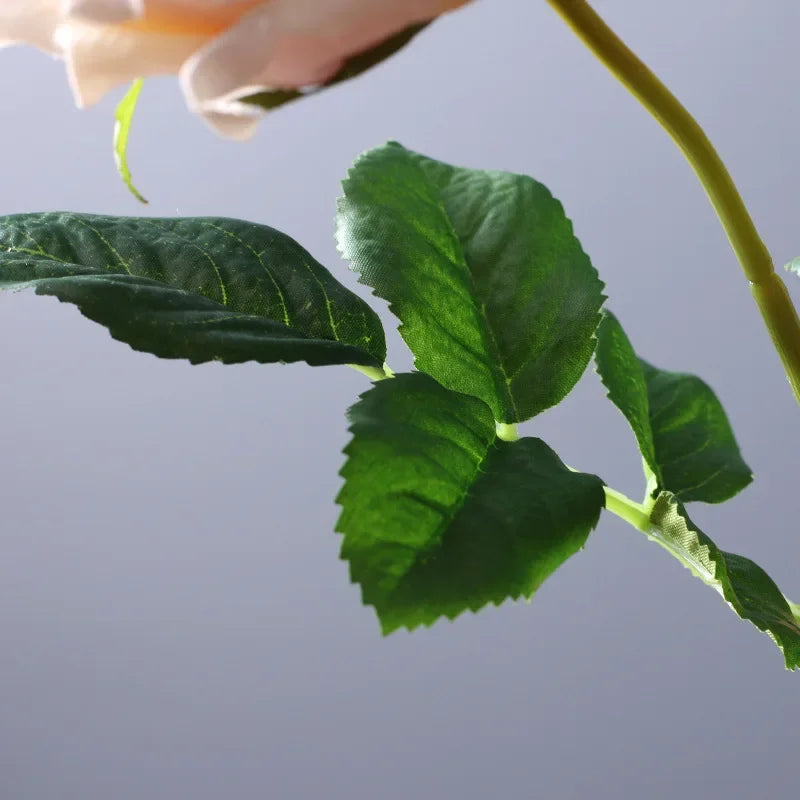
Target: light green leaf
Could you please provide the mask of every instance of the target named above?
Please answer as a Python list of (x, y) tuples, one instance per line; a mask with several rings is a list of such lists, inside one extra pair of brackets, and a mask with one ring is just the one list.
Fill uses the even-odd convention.
[(131, 173), (129, 168), (127, 154), (128, 142), (132, 121), (143, 84), (143, 79), (136, 79), (117, 107), (115, 114), (114, 143), (114, 152), (115, 160), (119, 174), (126, 186), (136, 199), (145, 204), (149, 203), (140, 193), (133, 183)]
[(543, 185), (530, 178), (508, 173), (473, 170), (448, 166), (391, 143), (359, 157), (344, 183), (344, 195), (339, 204), (337, 239), (342, 252), (366, 284), (387, 301), (402, 323), (400, 332), (414, 354), (416, 366), (450, 389), (477, 396), (490, 406), (496, 420), (506, 423), (520, 422), (559, 402), (573, 387), (591, 358), (603, 295), (601, 282), (575, 236), (561, 205)]
[(785, 265), (785, 269), (788, 271), (794, 272), (795, 274), (800, 275), (800, 257), (795, 257), (792, 261)]
[(36, 288), (37, 293), (53, 295), (78, 306), (84, 315), (106, 326), (114, 337), (140, 350), (166, 358), (184, 358), (196, 363), (215, 360), (227, 363), (305, 361), (313, 365), (350, 363), (378, 367), (385, 360), (385, 342), (380, 320), (368, 305), (341, 285), (293, 239), (267, 226), (224, 218), (124, 218), (66, 213), (42, 213), (0, 217), (0, 289)]
[(492, 411), (477, 398), (446, 390), (425, 374), (413, 373), (375, 384), (350, 411), (352, 440), (345, 450), (348, 459), (341, 473), (346, 482), (337, 500), (343, 509), (337, 528), (344, 536), (341, 556), (349, 561), (351, 578), (361, 585), (364, 603), (375, 606), (384, 632), (430, 624), (442, 616), (452, 619), (467, 609), (476, 611), (490, 602), (498, 604), (508, 598), (529, 597), (552, 572), (581, 547), (596, 524), (604, 502), (603, 484), (596, 476), (571, 472), (542, 440), (527, 437), (511, 443), (497, 439)]
[(773, 581), (758, 565), (743, 557), (722, 551), (690, 520), (684, 509), (672, 493), (662, 493), (656, 500), (650, 516), (654, 526), (649, 535), (670, 552), (699, 578), (719, 592), (732, 609), (743, 619), (748, 620), (760, 630), (768, 634), (783, 652), (787, 668), (792, 670), (800, 667), (800, 622), (792, 608)]
[(242, 102), (258, 106), (268, 111), (273, 110), (283, 105), (332, 87), (356, 77), (387, 59), (403, 48), (431, 23), (425, 23), (412, 26), (398, 33), (375, 46), (348, 59), (337, 73), (322, 86), (305, 91), (297, 90), (275, 90), (263, 91), (243, 98)]
[(619, 321), (607, 310), (597, 332), (598, 343), (595, 358), (597, 369), (612, 401), (621, 411), (632, 427), (645, 463), (656, 477), (658, 488), (673, 492), (681, 502), (698, 501), (717, 503), (730, 499), (752, 481), (752, 472), (743, 460), (725, 412), (712, 390), (697, 376), (660, 370), (637, 357)]

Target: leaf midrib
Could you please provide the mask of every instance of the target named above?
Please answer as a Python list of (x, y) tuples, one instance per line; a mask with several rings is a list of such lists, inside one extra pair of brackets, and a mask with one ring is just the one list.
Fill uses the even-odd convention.
[(515, 420), (498, 420), (502, 422), (519, 421), (519, 413), (511, 389), (511, 382), (493, 329), (486, 311), (486, 304), (477, 292), (475, 279), (466, 256), (464, 246), (445, 204), (440, 190), (422, 167), (412, 157), (406, 156), (410, 162), (420, 175), (443, 219), (448, 232), (457, 246), (458, 264), (467, 274), (466, 283), (469, 295), (480, 319), (479, 331), (488, 355), (484, 362), (492, 377), (497, 397), (504, 411), (510, 408)]
[[(477, 462), (473, 473), (467, 484), (466, 488), (457, 502), (448, 508), (451, 512), (448, 517), (443, 514), (442, 521), (430, 537), (429, 543), (424, 549), (410, 547), (414, 553), (414, 557), (409, 565), (398, 578), (391, 590), (386, 593), (386, 599), (390, 600), (400, 591), (409, 575), (417, 568), (423, 558), (427, 557), (441, 545), (443, 537), (452, 524), (455, 518), (460, 514), (468, 499), (471, 491), (478, 479), (493, 447), (497, 446), (498, 437), (494, 436), (490, 441), (482, 457)], [(465, 450), (460, 444), (448, 438), (448, 444), (454, 444)], [(409, 498), (416, 502), (421, 502), (415, 498)]]

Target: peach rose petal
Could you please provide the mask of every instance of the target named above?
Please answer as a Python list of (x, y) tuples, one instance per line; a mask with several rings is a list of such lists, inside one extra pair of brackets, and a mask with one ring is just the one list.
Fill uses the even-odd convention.
[[(235, 138), (244, 138), (252, 132), (254, 111), (250, 106), (236, 101), (240, 98), (264, 90), (303, 88), (323, 83), (334, 75), (348, 57), (377, 44), (391, 35), (416, 23), (427, 21), (446, 11), (465, 4), (466, 0), (407, 0), (401, 3), (388, 3), (383, 0), (270, 0), (241, 17), (238, 23), (206, 44), (185, 63), (180, 72), (181, 83), (190, 108), (204, 115), (221, 134)], [(224, 129), (220, 129), (221, 119), (234, 117), (225, 122)], [(236, 117), (241, 117), (241, 124), (237, 126)]]
[(66, 19), (76, 19), (103, 24), (120, 24), (143, 16), (145, 12), (145, 0), (118, 0), (110, 2), (106, 0), (66, 0), (63, 14)]
[(0, 46), (22, 43), (29, 44), (53, 55), (59, 55), (58, 48), (54, 37), (55, 31), (61, 20), (62, 12), (60, 0), (0, 0)]
[(255, 106), (231, 101), (227, 106), (221, 103), (222, 111), (205, 111), (202, 115), (205, 122), (219, 136), (236, 141), (245, 141), (253, 136), (264, 113)]
[(184, 61), (206, 41), (204, 36), (179, 36), (144, 33), (121, 26), (108, 26), (76, 22), (59, 29), (57, 38), (67, 69), (70, 82), (78, 105), (84, 107), (94, 104), (113, 88), (141, 77), (177, 73)]
[(263, 111), (240, 100), (259, 91), (278, 89), (301, 89), (323, 84), (333, 76), (346, 60), (416, 23), (428, 21), (468, 0), (0, 0), (0, 46), (25, 42), (64, 60), (77, 104), (84, 107), (99, 101), (108, 91), (137, 78), (165, 74), (178, 74), (189, 106), (204, 117), (223, 136), (246, 139)]

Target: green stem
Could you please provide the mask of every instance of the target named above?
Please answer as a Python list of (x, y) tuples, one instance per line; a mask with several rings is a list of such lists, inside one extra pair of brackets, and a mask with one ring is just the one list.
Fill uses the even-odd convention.
[(585, 0), (547, 0), (584, 43), (613, 74), (641, 103), (665, 129), (685, 155), (706, 191), (751, 286), (751, 290), (782, 362), (796, 399), (800, 402), (800, 321), (784, 284), (775, 272), (772, 260), (727, 169), (701, 127), (663, 83), (619, 38)]
[(517, 441), (520, 438), (515, 424), (496, 422), (496, 433), (498, 438), (504, 441), (511, 442)]
[(636, 502), (619, 492), (605, 485), (604, 490), (606, 498), (606, 510), (616, 515), (641, 532), (649, 533), (653, 527), (648, 509), (642, 504)]
[(689, 557), (676, 548), (674, 543), (661, 526), (655, 523), (651, 518), (654, 505), (652, 498), (647, 498), (643, 504), (639, 504), (617, 491), (605, 486), (606, 504), (606, 510), (618, 516), (633, 527), (647, 536), (649, 540), (661, 546), (696, 576), (708, 585), (719, 591), (721, 585), (716, 579), (714, 573), (709, 571), (703, 564)]
[(348, 364), (349, 367), (365, 375), (372, 381), (379, 381), (394, 377), (394, 373), (388, 365), (389, 364), (384, 364), (383, 368), (373, 367), (354, 364)]

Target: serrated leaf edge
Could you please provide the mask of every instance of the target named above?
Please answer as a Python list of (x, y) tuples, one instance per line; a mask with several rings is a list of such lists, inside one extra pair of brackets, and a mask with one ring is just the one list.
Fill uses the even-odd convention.
[[(770, 629), (761, 626), (748, 616), (743, 616), (743, 607), (736, 594), (735, 590), (728, 577), (729, 597), (722, 579), (717, 574), (720, 569), (724, 571), (727, 579), (727, 569), (724, 563), (712, 557), (710, 547), (702, 542), (699, 535), (699, 528), (691, 521), (680, 502), (673, 493), (663, 490), (653, 502), (653, 509), (659, 504), (668, 504), (668, 508), (674, 508), (686, 528), (692, 535), (693, 549), (703, 552), (714, 565), (713, 575), (693, 556), (685, 553), (674, 547), (671, 541), (665, 537), (659, 526), (655, 522), (647, 534), (649, 539), (663, 547), (697, 578), (716, 591), (737, 616), (768, 636), (783, 654), (787, 671), (794, 671), (800, 669), (800, 661), (790, 662), (788, 652)], [(796, 633), (800, 638), (800, 606), (790, 602), (780, 593), (797, 623)], [(715, 546), (724, 559), (725, 552)]]
[[(360, 161), (374, 150), (391, 145), (398, 145), (407, 151), (406, 147), (396, 140), (387, 140), (384, 145), (362, 151), (348, 168), (341, 182), (343, 193), (336, 200), (337, 211), (335, 237), (336, 249), (342, 259), (356, 276), (359, 284), (367, 287), (370, 295), (386, 303), (389, 310), (398, 321), (397, 330), (411, 352), (414, 367), (423, 373), (429, 374), (417, 365), (417, 356), (410, 347), (403, 331), (407, 327), (395, 310), (395, 304), (381, 294), (364, 279), (362, 272), (346, 254), (343, 238), (340, 234), (342, 227), (340, 220), (343, 203), (347, 200), (346, 193), (346, 186), (353, 178), (353, 173)], [(581, 252), (586, 258), (599, 286), (600, 296), (600, 304), (595, 314), (596, 320), (591, 338), (594, 345), (582, 373), (567, 393), (558, 401), (540, 410), (535, 416), (560, 404), (571, 392), (585, 373), (594, 356), (597, 344), (597, 331), (602, 321), (605, 304), (609, 297), (604, 292), (606, 286), (592, 260), (584, 249), (581, 239), (576, 235), (572, 218), (568, 215), (562, 202), (543, 184), (537, 182), (544, 187), (566, 220), (570, 236), (577, 242)], [(497, 364), (506, 380), (506, 392), (510, 398), (512, 407), (517, 408), (510, 387), (511, 381), (507, 377), (504, 367), (498, 360)], [(488, 320), (484, 320), (484, 325), (493, 343), (494, 335)], [(489, 173), (506, 174), (501, 170), (480, 170)], [(509, 424), (518, 424), (529, 420), (512, 420)], [(470, 395), (479, 399), (484, 400), (476, 395)], [(485, 317), (482, 309), (480, 317)], [(504, 424), (510, 421), (499, 420)], [(470, 271), (471, 284), (473, 279)]]
[[(546, 579), (534, 589), (527, 593), (505, 594), (500, 599), (489, 599), (481, 603), (468, 605), (454, 613), (442, 613), (430, 621), (422, 621), (411, 625), (404, 623), (391, 626), (385, 625), (381, 619), (377, 608), (364, 599), (364, 590), (353, 576), (351, 566), (340, 550), (339, 560), (347, 564), (350, 583), (359, 589), (362, 606), (373, 609), (384, 637), (404, 628), (410, 633), (420, 628), (429, 629), (445, 619), (451, 623), (467, 613), (475, 615), (490, 606), (498, 608), (508, 603), (518, 603), (521, 599), (528, 603), (547, 581)], [(345, 456), (345, 460), (337, 474), (342, 480), (343, 484), (334, 501), (336, 505), (343, 509), (341, 500), (347, 481), (345, 471), (347, 464), (348, 452), (352, 439), (339, 451)], [(604, 507), (600, 507), (587, 533), (587, 538), (598, 526)], [(495, 437), (491, 442), (485, 456), (481, 460), (475, 475), (480, 473), (480, 467), (485, 462), (491, 447), (496, 445), (498, 438), (495, 433)], [(347, 533), (340, 528), (342, 514), (340, 514), (333, 531), (343, 536)], [(462, 497), (459, 508), (463, 507), (469, 495), (469, 488)], [(368, 389), (358, 395), (356, 403), (362, 400), (372, 389)], [(348, 432), (353, 433), (353, 423), (347, 427)], [(579, 552), (586, 548), (585, 544), (580, 547)]]
[[(165, 355), (153, 353), (150, 349), (138, 347), (127, 341), (117, 332), (116, 326), (112, 327), (105, 323), (98, 322), (85, 312), (78, 303), (68, 299), (62, 298), (36, 285), (46, 281), (58, 281), (58, 277), (30, 282), (13, 288), (11, 292), (19, 292), (31, 289), (39, 296), (54, 297), (59, 303), (74, 307), (82, 316), (105, 330), (109, 337), (115, 341), (128, 346), (132, 351), (145, 354), (164, 360), (185, 361), (193, 365), (218, 363), (230, 366), (249, 363), (286, 365), (300, 363), (304, 363), (311, 367), (332, 366), (340, 366), (352, 363), (357, 366), (375, 367), (380, 366), (380, 362), (363, 348), (334, 340), (310, 338), (291, 326), (283, 326), (297, 334), (295, 337), (284, 337), (283, 341), (287, 343), (294, 342), (311, 345), (318, 343), (353, 350), (353, 359), (347, 362), (315, 363), (303, 357), (291, 360), (277, 360), (262, 361), (256, 358), (237, 360), (216, 357), (202, 358), (191, 358), (184, 356)], [(137, 280), (171, 291), (194, 297), (195, 293), (153, 280), (137, 276)], [(262, 322), (265, 318), (255, 315), (237, 312), (235, 316), (240, 320), (251, 319)], [(365, 359), (358, 359), (359, 351), (364, 355)]]
[[(654, 498), (660, 490), (661, 478), (657, 464), (651, 464), (641, 452), (641, 447), (635, 429), (625, 413), (620, 409), (611, 397), (612, 389), (606, 382), (597, 362), (597, 348), (596, 346), (592, 357), (593, 371), (598, 377), (605, 390), (605, 396), (622, 416), (633, 436), (642, 459), (643, 471), (647, 487), (646, 496)], [(616, 320), (616, 316), (608, 309), (602, 309), (597, 327), (595, 331), (595, 341), (599, 341), (597, 334), (602, 323), (606, 316), (610, 315)], [(648, 420), (650, 413), (650, 402), (649, 393), (645, 392), (645, 398), (648, 411)], [(623, 333), (627, 336), (623, 328)], [(638, 365), (638, 356), (636, 356)], [(642, 370), (642, 378), (644, 374)]]

